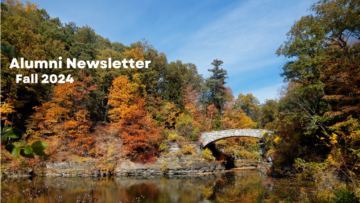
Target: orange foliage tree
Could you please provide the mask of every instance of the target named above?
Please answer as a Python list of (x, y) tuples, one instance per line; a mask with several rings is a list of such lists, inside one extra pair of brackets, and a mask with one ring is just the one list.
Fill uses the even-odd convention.
[[(13, 113), (16, 112), (15, 107), (16, 100), (8, 98), (3, 102), (1, 102), (1, 120), (4, 120), (4, 126), (8, 125), (12, 125), (12, 122), (10, 122), (8, 116)], [(2, 94), (1, 97), (2, 99)]]
[(184, 91), (184, 96), (183, 100), (184, 106), (186, 110), (191, 116), (194, 121), (194, 126), (201, 128), (201, 113), (199, 105), (199, 95), (196, 89), (190, 84), (191, 85), (187, 85)]
[(120, 76), (114, 80), (108, 96), (109, 100), (109, 105), (113, 107), (109, 112), (110, 118), (112, 121), (111, 126), (114, 130), (118, 131), (124, 145), (123, 149), (128, 157), (129, 156), (135, 160), (142, 161), (147, 161), (157, 155), (154, 145), (157, 140), (160, 139), (160, 135), (161, 127), (158, 127), (147, 112), (145, 108), (145, 99), (140, 97), (136, 91), (133, 85), (126, 76)]
[(207, 116), (210, 121), (209, 123), (208, 130), (211, 130), (212, 126), (212, 122), (215, 116), (215, 115), (218, 111), (216, 107), (214, 106), (216, 105), (211, 104), (213, 105), (209, 105), (207, 108), (207, 112), (208, 116)]
[(88, 118), (89, 116), (89, 112), (86, 108), (88, 103), (88, 94), (97, 88), (96, 85), (91, 85), (91, 76), (85, 77), (85, 73), (79, 72), (80, 80), (77, 80), (71, 83), (60, 84), (56, 85), (49, 101), (44, 103), (41, 106), (35, 107), (36, 112), (31, 117), (26, 134), (33, 139), (46, 139), (46, 136), (55, 135), (57, 143), (62, 144), (64, 151), (66, 147), (71, 147), (68, 149), (76, 149), (79, 154), (86, 155), (93, 145), (94, 141), (90, 133), (91, 122)]

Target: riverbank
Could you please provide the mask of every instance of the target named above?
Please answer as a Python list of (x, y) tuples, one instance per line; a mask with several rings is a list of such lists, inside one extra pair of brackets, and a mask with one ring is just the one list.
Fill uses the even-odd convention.
[[(92, 177), (121, 176), (145, 176), (186, 175), (205, 174), (227, 171), (231, 168), (226, 168), (226, 163), (224, 162), (215, 161), (209, 162), (205, 160), (200, 156), (193, 156), (171, 157), (164, 156), (159, 158), (153, 163), (148, 163), (144, 164), (131, 162), (130, 160), (125, 160), (121, 162), (117, 163), (108, 162), (107, 164), (101, 164), (94, 162), (62, 162), (46, 163), (44, 167), (40, 169), (38, 167), (36, 170), (31, 168), (22, 173), (9, 170), (6, 172), (2, 171), (2, 176), (8, 178), (14, 178), (34, 176), (63, 177)], [(266, 167), (270, 167), (270, 163), (251, 160), (234, 160), (234, 168), (253, 169), (258, 169), (263, 172), (267, 171)]]
[[(188, 175), (210, 173), (214, 173), (228, 170), (234, 168), (258, 168), (262, 173), (266, 173), (271, 166), (271, 159), (244, 159), (228, 157), (219, 161), (205, 159), (203, 155), (203, 149), (200, 142), (185, 142), (182, 147), (176, 142), (164, 142), (167, 152), (158, 157), (155, 161), (146, 163), (139, 163), (128, 160), (123, 160), (117, 156), (110, 159), (101, 159), (69, 158), (65, 161), (57, 162), (41, 161), (36, 164), (28, 164), (16, 170), (8, 166), (2, 167), (2, 176), (13, 178), (35, 176), (62, 177), (91, 177), (120, 176), (145, 176), (154, 175), (158, 176), (171, 175)], [(181, 149), (188, 146), (191, 150), (186, 154), (182, 153)], [(213, 148), (217, 153), (221, 153), (222, 149)]]
[[(153, 163), (142, 164), (129, 161), (131, 160), (126, 160), (119, 163), (108, 163), (107, 166), (97, 164), (96, 162), (62, 162), (46, 163), (44, 168), (40, 170), (29, 169), (23, 173), (9, 171), (1, 174), (3, 177), (10, 178), (14, 178), (34, 176), (65, 177), (87, 177), (124, 176), (146, 176), (150, 175), (154, 176), (175, 175), (189, 175), (221, 172), (230, 170), (225, 167), (225, 163), (216, 161), (208, 162), (203, 159), (199, 156), (198, 157), (190, 156), (180, 158), (176, 157), (160, 157)], [(265, 164), (251, 160), (236, 160), (234, 168), (253, 169), (259, 168)]]

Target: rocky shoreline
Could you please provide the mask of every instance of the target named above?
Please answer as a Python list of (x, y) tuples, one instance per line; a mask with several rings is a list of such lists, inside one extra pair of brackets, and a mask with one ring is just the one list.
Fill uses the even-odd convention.
[[(116, 176), (120, 177), (129, 176), (164, 176), (168, 175), (173, 176), (202, 174), (222, 172), (234, 168), (238, 168), (259, 169), (261, 173), (266, 173), (272, 165), (271, 160), (263, 158), (259, 160), (249, 159), (231, 159), (226, 162), (220, 162), (216, 161), (208, 162), (202, 156), (202, 150), (201, 143), (197, 142), (189, 142), (185, 144), (195, 150), (192, 155), (187, 155), (175, 156), (180, 153), (180, 147), (178, 143), (174, 142), (165, 142), (169, 148), (169, 152), (165, 155), (158, 157), (154, 163), (146, 163), (144, 164), (131, 162), (130, 160), (126, 160), (119, 162), (115, 160), (104, 163), (92, 162), (60, 162), (46, 163), (43, 168), (31, 169), (24, 173), (14, 172), (9, 171), (6, 173), (2, 172), (1, 176), (12, 178), (35, 176), (62, 177), (97, 177)], [(262, 148), (260, 155), (264, 156), (264, 151)]]
[[(61, 162), (47, 163), (46, 168), (42, 169), (40, 173), (36, 173), (31, 169), (25, 173), (21, 174), (14, 174), (12, 173), (2, 174), (3, 177), (10, 178), (14, 178), (34, 176), (61, 177), (98, 177), (115, 176), (119, 177), (128, 176), (179, 176), (206, 174), (211, 173), (224, 172), (230, 170), (225, 167), (224, 163), (216, 162), (207, 162), (199, 156), (186, 156), (181, 158), (175, 157), (160, 157), (153, 163), (141, 164), (132, 162), (128, 160), (112, 165), (110, 163), (108, 167), (100, 167), (96, 162), (86, 162), (82, 163), (78, 162)], [(241, 168), (258, 169), (265, 172), (267, 169), (263, 167), (270, 167), (270, 165), (259, 161), (249, 160), (234, 160), (235, 168)]]

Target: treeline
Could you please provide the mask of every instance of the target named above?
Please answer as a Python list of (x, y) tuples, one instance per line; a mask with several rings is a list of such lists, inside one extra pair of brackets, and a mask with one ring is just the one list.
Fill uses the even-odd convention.
[[(272, 129), (275, 133), (268, 137), (268, 155), (272, 157), (276, 167), (306, 162), (325, 164), (326, 167), (336, 167), (350, 178), (359, 171), (360, 107), (360, 33), (359, 2), (355, 0), (322, 0), (310, 7), (313, 14), (306, 16), (295, 22), (288, 34), (288, 39), (277, 51), (278, 56), (285, 56), (289, 60), (284, 64), (282, 75), (288, 83), (281, 91), (279, 100), (269, 100), (262, 105), (252, 94), (233, 96), (231, 89), (226, 86), (227, 71), (222, 69), (223, 61), (215, 59), (210, 65), (211, 76), (205, 79), (198, 72), (194, 63), (168, 62), (165, 54), (159, 52), (145, 41), (126, 46), (118, 42), (113, 42), (98, 35), (89, 26), (77, 27), (75, 23), (64, 24), (57, 18), (51, 18), (44, 9), (38, 9), (36, 5), (29, 3), (25, 4), (9, 0), (2, 4), (1, 27), (2, 44), (11, 45), (28, 60), (57, 60), (59, 56), (84, 60), (105, 60), (110, 57), (116, 60), (128, 59), (152, 61), (148, 69), (86, 69), (80, 70), (56, 69), (8, 69), (12, 57), (2, 53), (1, 63), (2, 107), (1, 105), (2, 126), (7, 125), (18, 127), (25, 132), (22, 139), (26, 142), (32, 142), (39, 139), (51, 142), (52, 149), (46, 150), (51, 154), (55, 154), (60, 150), (83, 156), (98, 156), (101, 150), (96, 146), (105, 141), (98, 138), (109, 134), (119, 137), (127, 155), (144, 159), (156, 155), (159, 144), (164, 139), (197, 140), (200, 132), (215, 130), (247, 128), (259, 128)], [(72, 84), (45, 85), (41, 84), (26, 85), (14, 83), (15, 74), (28, 75), (35, 72), (39, 74), (71, 74), (76, 78), (76, 82)], [(228, 140), (227, 145), (236, 144), (234, 140)], [(105, 130), (112, 133), (100, 134), (99, 130)]]
[[(114, 60), (150, 60), (151, 62), (148, 69), (46, 69), (8, 69), (13, 56), (2, 53), (1, 63), (2, 107), (2, 126), (11, 126), (19, 128), (24, 131), (22, 138), (25, 142), (32, 142), (37, 139), (49, 142), (51, 147), (47, 151), (54, 155), (58, 149), (83, 156), (96, 156), (96, 145), (99, 127), (103, 127), (120, 137), (127, 155), (134, 156), (143, 153), (152, 153), (157, 150), (160, 141), (174, 134), (181, 140), (197, 140), (200, 132), (214, 130), (263, 127), (271, 118), (261, 122), (258, 116), (260, 111), (259, 101), (250, 94), (241, 95), (235, 100), (230, 88), (226, 86), (227, 71), (221, 68), (223, 61), (215, 59), (210, 65), (211, 76), (204, 80), (193, 63), (168, 62), (165, 54), (159, 52), (145, 41), (139, 42), (126, 46), (118, 42), (113, 42), (100, 36), (89, 26), (78, 27), (75, 23), (64, 24), (57, 18), (51, 18), (44, 9), (39, 9), (36, 4), (29, 3), (24, 4), (11, 0), (1, 3), (2, 36), (1, 43), (11, 46), (27, 60), (57, 60), (59, 56), (81, 60), (106, 60), (110, 57)], [(31, 75), (31, 73), (44, 74), (71, 74), (75, 79), (75, 83), (57, 84), (15, 84), (15, 74)]]

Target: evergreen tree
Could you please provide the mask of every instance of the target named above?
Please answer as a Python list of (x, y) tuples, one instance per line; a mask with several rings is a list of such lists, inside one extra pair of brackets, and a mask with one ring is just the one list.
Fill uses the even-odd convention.
[(223, 61), (215, 59), (211, 64), (215, 67), (212, 69), (208, 69), (209, 72), (210, 70), (213, 74), (209, 77), (211, 78), (206, 79), (206, 84), (205, 84), (207, 92), (208, 92), (207, 97), (207, 103), (215, 105), (215, 106), (220, 112), (220, 114), (222, 114), (223, 106), (226, 101), (226, 90), (225, 83), (226, 85), (225, 79), (228, 78), (227, 75), (227, 71), (219, 67), (223, 64)]

